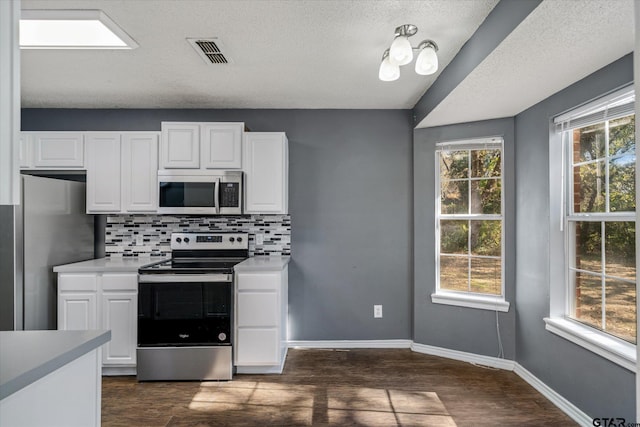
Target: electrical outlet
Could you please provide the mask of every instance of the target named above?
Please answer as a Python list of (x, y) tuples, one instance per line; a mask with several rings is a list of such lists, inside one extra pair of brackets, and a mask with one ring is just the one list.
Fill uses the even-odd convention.
[(382, 305), (374, 305), (374, 318), (383, 318)]
[(262, 234), (256, 234), (256, 245), (263, 245), (264, 243), (264, 235)]
[(142, 246), (144, 243), (143, 236), (139, 235), (136, 235), (135, 238), (135, 242), (136, 246)]

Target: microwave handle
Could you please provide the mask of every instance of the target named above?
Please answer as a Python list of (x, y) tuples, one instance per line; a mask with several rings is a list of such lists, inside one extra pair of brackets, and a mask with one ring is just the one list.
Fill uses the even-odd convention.
[(220, 179), (216, 179), (215, 181), (214, 192), (214, 201), (215, 211), (216, 213), (220, 213), (220, 204), (219, 200), (220, 186)]

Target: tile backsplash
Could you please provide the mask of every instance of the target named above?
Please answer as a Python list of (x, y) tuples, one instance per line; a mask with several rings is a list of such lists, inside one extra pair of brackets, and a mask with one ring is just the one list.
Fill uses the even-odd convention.
[[(291, 220), (290, 215), (269, 215), (211, 216), (206, 217), (190, 216), (143, 215), (110, 215), (106, 217), (105, 253), (106, 257), (169, 257), (171, 253), (170, 244), (170, 236), (172, 232), (216, 232), (244, 232), (249, 233), (249, 256), (264, 256), (291, 255)], [(260, 246), (256, 244), (255, 234), (263, 234), (264, 240)]]

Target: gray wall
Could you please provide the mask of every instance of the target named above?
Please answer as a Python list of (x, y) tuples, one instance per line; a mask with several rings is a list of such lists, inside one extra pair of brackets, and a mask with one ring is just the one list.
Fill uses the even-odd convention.
[(15, 307), (14, 305), (16, 289), (15, 285), (16, 281), (15, 249), (14, 240), (15, 242), (14, 229), (15, 206), (11, 205), (0, 205), (0, 331), (8, 331), (16, 329)]
[[(407, 110), (93, 110), (71, 109), (23, 109), (22, 130), (123, 130), (160, 130), (160, 121), (244, 121), (252, 131), (284, 131), (288, 135), (290, 154), (290, 182), (289, 203), (292, 220), (292, 262), (289, 276), (290, 340), (309, 340), (409, 339), (412, 335), (412, 188), (411, 151), (412, 135), (411, 112)], [(383, 304), (384, 318), (373, 319), (373, 304)]]
[(624, 417), (629, 421), (635, 419), (635, 401), (634, 374), (619, 366), (545, 330), (543, 318), (549, 316), (549, 242), (550, 238), (549, 209), (549, 121), (553, 116), (606, 93), (633, 80), (632, 56), (628, 55), (541, 102), (516, 116), (516, 201), (517, 235), (516, 294), (517, 316), (516, 322), (517, 360), (522, 366), (592, 417)]
[(505, 358), (513, 360), (515, 356), (515, 247), (514, 123), (513, 118), (502, 119), (414, 130), (414, 222), (415, 226), (414, 249), (414, 342), (489, 356), (498, 356), (498, 338), (496, 330), (496, 314), (492, 311), (432, 303), (430, 295), (435, 291), (435, 212), (434, 208), (435, 192), (435, 146), (436, 142), (495, 136), (502, 136), (504, 140), (504, 168), (503, 183), (504, 187), (505, 267), (505, 298), (511, 305), (508, 313), (499, 313), (499, 323)]

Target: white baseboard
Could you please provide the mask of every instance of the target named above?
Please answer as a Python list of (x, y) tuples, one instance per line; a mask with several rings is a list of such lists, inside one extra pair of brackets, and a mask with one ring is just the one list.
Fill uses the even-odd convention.
[(413, 343), (410, 348), (416, 352), (462, 361), (470, 363), (504, 370), (513, 371), (515, 363), (514, 361), (488, 356), (481, 355), (439, 347), (421, 344)]
[(284, 367), (288, 350), (288, 347), (285, 346), (283, 350), (283, 356), (279, 366), (274, 365), (256, 366), (236, 366), (236, 374), (282, 374)]
[(578, 408), (531, 373), (519, 364), (515, 363), (514, 372), (526, 382), (530, 385), (581, 426), (592, 426), (592, 418)]
[(135, 376), (137, 372), (135, 367), (128, 367), (106, 366), (102, 366), (102, 376)]
[(326, 349), (367, 348), (392, 348), (396, 349), (401, 348), (411, 348), (412, 340), (405, 340), (399, 339), (397, 340), (349, 340), (323, 341), (289, 341), (288, 344), (289, 348), (319, 348)]

